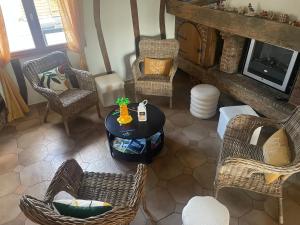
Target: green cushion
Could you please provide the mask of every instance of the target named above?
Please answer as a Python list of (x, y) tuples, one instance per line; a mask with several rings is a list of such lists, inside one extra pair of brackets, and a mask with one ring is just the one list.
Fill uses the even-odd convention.
[(112, 205), (108, 203), (105, 202), (88, 200), (72, 199), (74, 200), (57, 200), (53, 201), (54, 206), (61, 215), (68, 216), (76, 218), (80, 218), (82, 219), (102, 214), (112, 209)]

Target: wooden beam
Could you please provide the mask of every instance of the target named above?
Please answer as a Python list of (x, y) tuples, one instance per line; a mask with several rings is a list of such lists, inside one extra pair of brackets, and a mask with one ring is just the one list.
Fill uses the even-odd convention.
[(160, 33), (161, 39), (166, 39), (166, 33), (165, 16), (166, 4), (166, 0), (161, 0), (160, 3), (160, 10), (159, 17)]
[(177, 0), (167, 0), (167, 12), (184, 19), (223, 31), (244, 37), (256, 39), (256, 40), (267, 43), (295, 50), (300, 52), (300, 28), (277, 22), (256, 17), (249, 17), (235, 13), (211, 9), (207, 6), (199, 6), (199, 4), (194, 4)]
[(135, 40), (135, 44), (137, 58), (139, 55), (139, 47), (140, 35), (139, 22), (138, 9), (137, 4), (137, 0), (130, 0), (131, 11), (133, 27), (134, 34)]
[(112, 73), (111, 65), (110, 62), (106, 46), (104, 37), (101, 23), (100, 4), (100, 0), (94, 0), (93, 3), (94, 17), (94, 21), (97, 33), (99, 44), (101, 51), (104, 63), (106, 70), (107, 73)]

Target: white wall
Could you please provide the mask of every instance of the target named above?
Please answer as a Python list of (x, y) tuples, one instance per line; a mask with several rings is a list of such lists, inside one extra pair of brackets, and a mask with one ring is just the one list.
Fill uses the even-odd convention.
[[(130, 0), (101, 0), (101, 19), (103, 31), (112, 68), (115, 71), (125, 80), (131, 79), (130, 65), (129, 61), (134, 57), (135, 51), (135, 45), (131, 13), (130, 4)], [(94, 74), (106, 73), (98, 42), (96, 31), (94, 24), (93, 11), (93, 0), (84, 0), (84, 19), (85, 31), (87, 42), (86, 53), (87, 61), (90, 72)], [(156, 36), (160, 34), (159, 23), (159, 16), (160, 0), (137, 0), (138, 6), (140, 32), (142, 36)], [(167, 38), (173, 38), (175, 29), (175, 17), (171, 15), (166, 15), (166, 26)]]
[(233, 6), (237, 6), (235, 7), (243, 6), (247, 6), (251, 1), (251, 3), (255, 9), (262, 10), (271, 10), (275, 12), (286, 13), (291, 15), (295, 17), (296, 18), (300, 19), (300, 0), (253, 0), (249, 1), (241, 0), (226, 0)]

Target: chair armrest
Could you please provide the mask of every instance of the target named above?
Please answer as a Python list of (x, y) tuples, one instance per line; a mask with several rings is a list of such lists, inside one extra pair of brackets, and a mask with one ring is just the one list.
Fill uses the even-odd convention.
[(178, 66), (178, 58), (176, 58), (178, 57), (174, 58), (173, 62), (173, 66), (172, 66), (169, 74), (170, 78), (170, 81), (172, 84), (173, 80), (173, 79), (176, 73)]
[(62, 104), (62, 103), (58, 95), (52, 90), (51, 89), (42, 87), (35, 84), (33, 86), (34, 90), (35, 90), (43, 96), (49, 101), (50, 105), (52, 105), (61, 106)]
[(94, 78), (90, 72), (76, 69), (72, 68), (71, 69), (72, 71), (75, 75), (79, 85), (79, 88), (85, 90), (96, 91), (95, 81)]
[(144, 164), (139, 164), (137, 168), (137, 169), (136, 173), (134, 177), (135, 181), (132, 191), (132, 195), (130, 199), (129, 206), (135, 208), (133, 207), (138, 207), (138, 206), (143, 195), (144, 188), (147, 174), (147, 166)]
[(249, 159), (233, 158), (228, 158), (224, 161), (223, 165), (229, 166), (233, 167), (246, 168), (249, 170), (251, 170), (250, 175), (257, 173), (278, 173), (282, 175), (290, 175), (296, 173), (300, 171), (300, 167), (296, 165), (278, 166), (269, 165), (262, 162)]
[(231, 119), (227, 125), (224, 136), (224, 140), (229, 139), (236, 139), (249, 143), (253, 133), (256, 129), (262, 126), (268, 126), (281, 127), (281, 123), (280, 122), (265, 118), (248, 115), (239, 115)]
[(138, 79), (138, 78), (142, 76), (143, 75), (141, 71), (140, 70), (140, 66), (139, 68), (140, 63), (144, 61), (145, 60), (141, 57), (140, 57), (136, 59), (132, 65), (133, 79), (134, 77), (135, 83)]
[(82, 177), (83, 175), (83, 171), (81, 167), (79, 165), (76, 160), (72, 159), (64, 162), (59, 168), (55, 174), (46, 192), (46, 194), (44, 200), (46, 202), (52, 202), (56, 194), (62, 191), (64, 191), (70, 194), (75, 197), (77, 197), (78, 190), (80, 186)]

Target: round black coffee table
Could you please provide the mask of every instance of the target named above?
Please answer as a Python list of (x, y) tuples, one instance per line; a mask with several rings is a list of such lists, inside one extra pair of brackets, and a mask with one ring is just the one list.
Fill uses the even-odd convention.
[(147, 122), (139, 122), (137, 115), (137, 103), (133, 103), (128, 105), (130, 115), (132, 116), (133, 120), (131, 123), (125, 125), (121, 125), (116, 121), (119, 116), (119, 108), (117, 108), (108, 114), (105, 120), (105, 125), (111, 154), (113, 158), (116, 158), (131, 161), (150, 163), (153, 157), (159, 153), (162, 148), (164, 144), (164, 134), (163, 127), (165, 123), (165, 116), (163, 112), (158, 108), (151, 104), (147, 104)]

